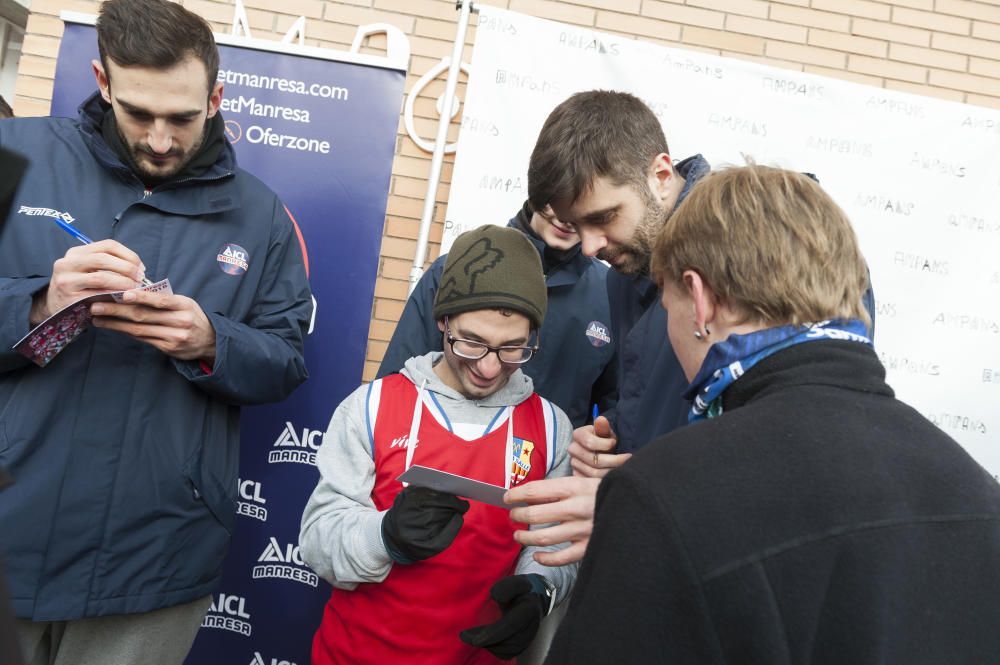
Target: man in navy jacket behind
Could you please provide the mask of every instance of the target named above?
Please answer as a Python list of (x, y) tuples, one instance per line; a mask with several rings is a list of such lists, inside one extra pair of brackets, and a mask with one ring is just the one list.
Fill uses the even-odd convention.
[[(274, 192), (238, 167), (218, 113), (223, 87), (217, 82), (218, 52), (207, 22), (166, 0), (112, 0), (102, 5), (97, 26), (100, 60), (92, 63), (99, 90), (82, 104), (78, 120), (50, 118), (0, 122), (0, 145), (26, 154), (32, 162), (0, 236), (0, 462), (15, 480), (0, 502), (0, 531), (20, 640), (29, 662), (89, 664), (182, 663), (220, 576), (234, 526), (240, 406), (282, 400), (307, 377), (301, 349), (312, 308), (302, 253), (292, 222)], [(44, 367), (35, 366), (11, 348), (29, 329), (74, 301), (98, 292), (133, 289), (146, 279), (170, 278), (173, 294), (131, 291), (124, 302), (92, 304), (93, 325)], [(81, 246), (48, 218), (59, 217), (95, 242)]]

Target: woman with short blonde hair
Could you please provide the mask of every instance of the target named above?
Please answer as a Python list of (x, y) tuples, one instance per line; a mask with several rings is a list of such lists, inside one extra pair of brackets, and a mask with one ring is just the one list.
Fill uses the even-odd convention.
[(694, 269), (712, 286), (717, 297), (744, 312), (749, 320), (769, 325), (814, 322), (830, 318), (854, 318), (870, 323), (861, 298), (868, 286), (867, 268), (852, 227), (844, 212), (812, 178), (801, 173), (754, 165), (743, 168), (730, 168), (710, 174), (711, 183), (692, 191), (690, 203), (669, 221), (657, 239), (651, 266), (654, 280), (682, 286), (684, 269)]
[(995, 662), (1000, 649), (1000, 486), (957, 443), (895, 397), (866, 331), (867, 315), (860, 301), (868, 283), (864, 261), (847, 217), (818, 184), (802, 174), (753, 164), (703, 177), (663, 229), (655, 245), (652, 268), (668, 313), (668, 335), (689, 383), (689, 424), (646, 446), (600, 483), (594, 528), (569, 609), (546, 665), (601, 663), (787, 663), (872, 665), (884, 663), (915, 665)]

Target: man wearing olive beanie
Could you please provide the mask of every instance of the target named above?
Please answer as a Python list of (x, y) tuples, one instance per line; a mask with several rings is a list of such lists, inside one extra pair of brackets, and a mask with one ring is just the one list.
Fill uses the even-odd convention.
[(537, 479), (570, 475), (568, 448), (573, 433), (568, 419), (560, 409), (533, 392), (532, 380), (519, 369), (538, 350), (538, 330), (546, 314), (547, 292), (538, 251), (520, 231), (488, 225), (461, 235), (449, 251), (433, 307), (444, 350), (408, 359), (402, 371), (357, 388), (334, 412), (316, 461), (322, 476), (303, 514), (299, 548), (306, 563), (335, 587), (313, 642), (313, 665), (332, 663), (495, 663), (518, 656), (533, 639), (542, 617), (567, 595), (576, 574), (575, 566), (546, 567), (534, 561), (533, 554), (563, 547), (521, 547), (513, 537), (518, 528), (504, 508), (413, 485), (404, 488), (397, 476), (415, 464), (507, 488)]

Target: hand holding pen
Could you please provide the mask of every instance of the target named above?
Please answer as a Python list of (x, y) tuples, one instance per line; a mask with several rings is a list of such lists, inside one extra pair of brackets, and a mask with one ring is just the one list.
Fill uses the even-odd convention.
[[(63, 230), (83, 244), (86, 245), (95, 244), (92, 240), (72, 225), (57, 217), (51, 217), (52, 221), (55, 223)], [(142, 285), (149, 286), (153, 283), (143, 275), (140, 280)], [(144, 266), (142, 266), (140, 260), (140, 266), (144, 270)], [(597, 408), (595, 403), (594, 408)], [(137, 255), (134, 257), (138, 259)]]
[(93, 242), (75, 228), (59, 219), (52, 218), (60, 227), (83, 244), (69, 249), (64, 256), (54, 262), (49, 286), (35, 295), (30, 314), (30, 322), (33, 327), (52, 314), (84, 297), (104, 292), (129, 290), (150, 282), (145, 278), (145, 267), (137, 254), (120, 243), (110, 239)]
[(94, 242), (74, 227), (60, 219), (52, 218), (58, 226), (84, 245), (72, 248), (53, 264), (52, 278), (47, 288), (34, 296), (29, 322), (34, 326), (61, 309), (87, 296), (114, 291), (127, 291), (123, 303), (100, 302), (91, 304), (92, 324), (96, 327), (124, 333), (173, 357), (184, 360), (200, 360), (211, 367), (215, 358), (216, 337), (213, 325), (196, 301), (183, 295), (133, 290), (139, 286), (152, 284), (145, 276), (145, 268), (137, 254), (120, 243), (111, 239)]
[(607, 417), (599, 415), (598, 406), (593, 406), (593, 424), (580, 427), (575, 430), (569, 450), (573, 475), (600, 479), (612, 469), (622, 465), (632, 456), (628, 453), (616, 455), (617, 438)]

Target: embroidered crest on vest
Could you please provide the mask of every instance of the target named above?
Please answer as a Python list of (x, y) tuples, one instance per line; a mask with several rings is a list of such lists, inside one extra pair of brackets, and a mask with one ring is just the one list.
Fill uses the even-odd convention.
[(511, 484), (512, 486), (523, 481), (531, 471), (531, 457), (535, 444), (531, 441), (515, 437), (513, 439), (513, 451), (511, 463)]

